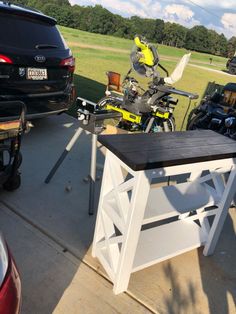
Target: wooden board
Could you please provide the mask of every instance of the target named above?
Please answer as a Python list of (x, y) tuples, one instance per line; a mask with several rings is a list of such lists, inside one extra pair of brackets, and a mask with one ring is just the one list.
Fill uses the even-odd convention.
[(153, 228), (141, 231), (133, 266), (133, 272), (137, 271), (152, 265), (183, 253), (196, 248), (200, 247), (205, 241), (207, 236), (204, 232), (196, 223), (188, 221), (180, 220), (175, 222), (164, 225), (157, 228)]
[(190, 211), (198, 209), (205, 206), (205, 205), (210, 206), (214, 205), (218, 199), (215, 200), (209, 192), (203, 187), (205, 186), (195, 182), (190, 183), (186, 182), (187, 183), (183, 183), (171, 186), (167, 186), (156, 188), (152, 188), (150, 191), (144, 218), (143, 224), (146, 224), (154, 222), (158, 220), (166, 219), (171, 217), (180, 215)]
[(132, 169), (136, 171), (193, 163), (236, 157), (236, 142), (231, 139), (210, 130), (197, 130), (199, 131), (176, 132), (148, 134), (107, 135), (98, 137), (99, 142), (105, 146)]
[(11, 121), (7, 122), (0, 122), (0, 131), (6, 131), (14, 129), (19, 129), (20, 125), (20, 121)]
[(106, 129), (102, 132), (102, 135), (106, 135), (119, 134), (129, 134), (131, 133), (127, 131), (122, 129), (115, 126), (109, 125), (110, 124), (106, 125)]

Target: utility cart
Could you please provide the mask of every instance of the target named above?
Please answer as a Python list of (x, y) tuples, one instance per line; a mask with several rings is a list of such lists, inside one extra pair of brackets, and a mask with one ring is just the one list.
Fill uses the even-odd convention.
[(21, 183), (21, 179), (20, 175), (19, 168), (22, 162), (22, 156), (20, 151), (21, 143), (21, 139), (24, 132), (26, 126), (25, 117), (26, 108), (24, 103), (20, 101), (0, 101), (0, 183), (5, 190), (11, 191), (19, 188)]

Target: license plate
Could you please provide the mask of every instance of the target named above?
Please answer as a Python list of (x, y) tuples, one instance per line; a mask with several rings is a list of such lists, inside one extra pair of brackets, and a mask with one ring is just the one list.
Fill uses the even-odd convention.
[(48, 76), (47, 75), (47, 69), (37, 68), (27, 68), (27, 79), (30, 80), (47, 80)]

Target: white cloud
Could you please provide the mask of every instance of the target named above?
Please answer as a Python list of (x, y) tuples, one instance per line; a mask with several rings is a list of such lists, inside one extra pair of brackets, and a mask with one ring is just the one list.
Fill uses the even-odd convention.
[[(129, 15), (137, 15), (143, 17), (147, 17), (148, 15), (148, 13), (142, 7), (140, 10), (136, 4), (131, 2), (130, 0), (129, 2), (118, 0), (111, 0), (113, 1), (105, 0), (91, 0), (90, 3), (90, 4), (94, 5), (98, 4), (101, 5), (106, 8), (112, 10), (114, 10), (123, 14)], [(144, 2), (149, 2), (148, 0)]]
[(232, 13), (224, 13), (221, 19), (221, 25), (217, 25), (210, 23), (205, 26), (209, 29), (212, 29), (219, 33), (219, 34), (223, 33), (227, 38), (229, 38), (233, 36), (236, 36), (236, 14)]
[(232, 13), (226, 13), (222, 16), (221, 21), (222, 25), (223, 24), (226, 34), (228, 37), (232, 36), (236, 36), (236, 14)]
[[(222, 8), (225, 9), (235, 9), (235, 0), (224, 0), (220, 1), (212, 0), (193, 0), (194, 3), (201, 6), (205, 8), (206, 7)], [(186, 3), (190, 4), (191, 2), (192, 1), (184, 0), (182, 1), (185, 3)]]
[(135, 0), (126, 1), (122, 0), (90, 0), (91, 5), (99, 4), (111, 10), (114, 10), (119, 13), (124, 14), (128, 16), (136, 15), (140, 16), (144, 18), (161, 18), (167, 21), (179, 23), (184, 25), (188, 27), (192, 27), (200, 22), (194, 19), (194, 13), (189, 7), (182, 5), (175, 4), (163, 6), (158, 1), (148, 0), (143, 0), (139, 2)]
[(143, 0), (139, 2), (138, 1), (138, 6), (136, 0), (130, 0), (135, 4), (133, 5), (141, 7), (145, 12), (147, 18), (156, 18), (160, 17), (162, 11), (162, 7), (160, 3), (156, 1), (150, 0)]
[(191, 27), (200, 23), (198, 20), (194, 19), (194, 13), (189, 7), (182, 5), (177, 4), (173, 4), (171, 5), (167, 5), (164, 9), (163, 14), (163, 18), (168, 21), (173, 22), (175, 22), (184, 25), (188, 27)]
[(162, 7), (160, 3), (156, 1), (150, 0), (143, 0), (139, 2), (135, 0), (128, 0), (130, 1), (122, 0), (79, 0), (69, 0), (72, 5), (76, 4), (81, 5), (97, 5), (95, 4), (101, 5), (111, 11), (114, 12), (121, 14), (121, 15), (132, 16), (136, 15), (145, 18), (156, 18), (160, 17), (162, 11)]
[(187, 7), (183, 5), (174, 4), (172, 5), (167, 5), (165, 8), (165, 16), (167, 17), (171, 17), (175, 16), (179, 19), (186, 21), (188, 21), (192, 19), (194, 15), (194, 12), (190, 9)]
[[(236, 14), (233, 13), (236, 11), (235, 0), (223, 0), (219, 1), (213, 0), (193, 0), (194, 3), (207, 9), (207, 11), (211, 11), (216, 15), (202, 15), (202, 10), (196, 6), (191, 5), (191, 0), (143, 0), (139, 1), (135, 0), (70, 0), (71, 4), (88, 5), (94, 5), (99, 4), (111, 11), (125, 16), (129, 16), (136, 15), (145, 18), (160, 18), (166, 21), (175, 22), (190, 28), (196, 25), (203, 24), (209, 28), (214, 29), (218, 32), (223, 33), (228, 37), (236, 35)], [(217, 18), (217, 16), (222, 16), (222, 18)], [(228, 10), (231, 13), (227, 13)]]

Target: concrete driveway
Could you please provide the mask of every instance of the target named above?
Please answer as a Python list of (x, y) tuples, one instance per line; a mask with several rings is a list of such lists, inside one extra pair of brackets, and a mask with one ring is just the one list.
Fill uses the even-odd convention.
[[(20, 270), (23, 284), (23, 302), (22, 313), (34, 313), (38, 314), (55, 313), (187, 313), (235, 313), (236, 287), (236, 244), (235, 240), (236, 218), (235, 209), (231, 209), (214, 256), (206, 258), (202, 256), (202, 249), (192, 251), (133, 274), (130, 281), (128, 292), (117, 296), (113, 295), (111, 285), (98, 262), (91, 257), (90, 252), (95, 220), (95, 216), (88, 216), (88, 185), (82, 181), (89, 171), (91, 136), (83, 134), (54, 177), (49, 185), (45, 185), (44, 179), (74, 133), (78, 126), (77, 121), (66, 115), (60, 115), (36, 121), (35, 126), (25, 137), (23, 143), (22, 185), (20, 189), (12, 193), (1, 191), (0, 212), (0, 228), (6, 237)], [(104, 156), (99, 149), (98, 158), (100, 164), (104, 161)], [(98, 198), (99, 188), (98, 182), (97, 193)]]

